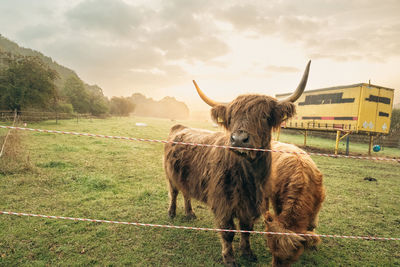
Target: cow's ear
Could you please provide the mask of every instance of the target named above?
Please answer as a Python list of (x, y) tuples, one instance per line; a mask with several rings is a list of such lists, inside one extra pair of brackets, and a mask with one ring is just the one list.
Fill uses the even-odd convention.
[(270, 125), (273, 127), (279, 127), (281, 123), (292, 117), (296, 114), (296, 110), (295, 105), (291, 102), (278, 102), (276, 106), (273, 108), (272, 113), (270, 119)]
[(226, 106), (224, 105), (215, 105), (211, 110), (211, 116), (214, 122), (215, 122), (219, 125), (224, 127), (227, 128), (226, 110)]

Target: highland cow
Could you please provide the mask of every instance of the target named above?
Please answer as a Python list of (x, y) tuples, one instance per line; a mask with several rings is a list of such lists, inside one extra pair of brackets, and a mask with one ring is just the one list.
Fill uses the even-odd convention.
[[(230, 149), (172, 144), (165, 144), (164, 166), (169, 187), (170, 203), (168, 213), (172, 219), (176, 214), (176, 201), (179, 190), (183, 194), (185, 206), (185, 212), (188, 217), (195, 217), (191, 204), (191, 197), (208, 204), (214, 214), (217, 227), (225, 229), (235, 229), (234, 218), (238, 218), (240, 230), (252, 230), (255, 220), (261, 215), (264, 196), (264, 190), (270, 172), (271, 156), (270, 152), (244, 150), (239, 148), (253, 148), (270, 149), (271, 130), (295, 114), (295, 107), (293, 103), (303, 92), (307, 82), (310, 63), (309, 61), (301, 81), (295, 92), (287, 98), (279, 101), (272, 97), (261, 95), (243, 95), (238, 97), (230, 103), (218, 103), (205, 96), (194, 81), (197, 92), (204, 101), (212, 107), (211, 114), (214, 121), (224, 128), (226, 132), (212, 132), (188, 128), (181, 125), (172, 126), (168, 139), (170, 141), (235, 147)], [(224, 264), (228, 266), (236, 266), (232, 244), (234, 232), (221, 232), (222, 256)], [(242, 255), (250, 260), (256, 261), (256, 257), (251, 250), (249, 240), (249, 234), (241, 233), (240, 248)]]
[[(314, 229), (317, 225), (318, 221), (318, 214), (325, 197), (325, 191), (323, 185), (323, 176), (311, 158), (304, 151), (293, 145), (273, 141), (271, 144), (272, 150), (287, 151), (301, 154), (282, 153), (276, 152), (272, 153), (271, 172), (270, 176), (266, 185), (267, 198), (265, 200), (265, 206), (267, 210), (269, 209), (269, 203), (271, 203), (275, 214), (272, 214), (268, 211), (264, 214), (264, 220), (267, 232), (299, 233), (308, 234), (314, 234)], [(298, 260), (305, 249), (314, 247), (321, 242), (318, 236), (274, 235), (267, 235), (266, 240), (273, 257), (272, 262), (272, 266), (288, 266)]]

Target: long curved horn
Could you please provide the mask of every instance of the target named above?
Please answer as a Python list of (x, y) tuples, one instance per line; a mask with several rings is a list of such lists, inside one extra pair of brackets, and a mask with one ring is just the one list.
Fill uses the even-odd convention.
[(195, 81), (194, 79), (193, 81), (194, 85), (197, 91), (197, 92), (203, 101), (212, 107), (217, 106), (215, 105), (223, 104), (215, 101), (214, 101), (206, 96), (201, 90), (198, 86), (196, 82)]
[(301, 80), (297, 88), (293, 94), (286, 98), (281, 100), (278, 101), (280, 102), (295, 102), (302, 94), (305, 88), (307, 83), (311, 60), (310, 60), (307, 65)]

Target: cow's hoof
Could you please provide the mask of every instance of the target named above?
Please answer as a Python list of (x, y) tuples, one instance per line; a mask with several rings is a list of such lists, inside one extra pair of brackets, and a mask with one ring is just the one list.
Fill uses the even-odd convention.
[(229, 267), (238, 267), (239, 266), (235, 261), (233, 262), (224, 262), (224, 266)]
[(248, 261), (253, 262), (257, 262), (257, 260), (258, 260), (256, 255), (251, 252), (252, 253), (243, 253), (242, 252), (241, 257), (247, 260)]
[(198, 217), (194, 214), (196, 213), (191, 212), (193, 213), (190, 213), (186, 214), (186, 219), (189, 220), (193, 220), (197, 218)]
[(223, 254), (223, 258), (224, 266), (231, 267), (237, 267), (239, 266), (236, 262), (234, 257), (232, 256), (225, 255), (225, 257)]
[(170, 211), (169, 209), (168, 214), (171, 219), (175, 218), (176, 214), (176, 212), (171, 210)]

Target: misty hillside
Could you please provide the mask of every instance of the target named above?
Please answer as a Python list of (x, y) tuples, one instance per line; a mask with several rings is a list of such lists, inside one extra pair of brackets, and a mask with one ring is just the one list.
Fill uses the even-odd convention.
[[(80, 80), (79, 76), (72, 70), (61, 65), (56, 62), (51, 58), (37, 51), (28, 48), (24, 48), (0, 35), (0, 71), (9, 69), (13, 62), (20, 62), (25, 58), (34, 57), (39, 59), (45, 65), (49, 68), (56, 71), (59, 76), (54, 81), (58, 93), (59, 103), (56, 109), (65, 112), (90, 113), (95, 116), (110, 113), (110, 114), (127, 116), (131, 111), (127, 110), (123, 110), (122, 106), (130, 106), (126, 101), (133, 103), (132, 107), (135, 115), (156, 117), (174, 119), (187, 119), (189, 116), (189, 110), (185, 103), (178, 101), (172, 97), (166, 97), (159, 101), (154, 100), (138, 93), (127, 98), (121, 97), (113, 97), (110, 102), (104, 95), (103, 91), (98, 85), (89, 85)], [(7, 109), (7, 103), (3, 103), (3, 109)]]
[(178, 119), (188, 119), (189, 115), (189, 110), (187, 106), (184, 102), (177, 101), (174, 97), (165, 97), (159, 101), (156, 101), (151, 98), (147, 98), (147, 97), (139, 93), (135, 93), (130, 97), (131, 101), (135, 104), (135, 109), (134, 114), (140, 116), (157, 117), (161, 118)]
[[(5, 110), (10, 109), (24, 110), (33, 109), (44, 111), (55, 111), (63, 113), (89, 113), (96, 116), (107, 114), (109, 110), (109, 101), (104, 95), (102, 89), (96, 85), (89, 85), (83, 82), (74, 71), (59, 64), (49, 57), (37, 51), (28, 48), (24, 48), (0, 35), (0, 71), (5, 78), (2, 81), (2, 85), (3, 91), (0, 97), (0, 108)], [(31, 64), (35, 69), (28, 67), (29, 71), (17, 72), (20, 74), (15, 77), (18, 80), (19, 86), (13, 87), (9, 74), (11, 69), (15, 70)], [(55, 72), (54, 77), (49, 80), (43, 79), (39, 82), (40, 79), (50, 74), (41, 75), (46, 72), (46, 68), (52, 71), (48, 73)], [(54, 94), (49, 92), (56, 90)], [(35, 78), (29, 76), (34, 74)], [(20, 98), (16, 97), (19, 95), (23, 96)], [(30, 94), (30, 97), (25, 96)]]
[[(40, 60), (58, 73), (59, 77), (55, 82), (55, 83), (59, 90), (61, 90), (68, 79), (72, 77), (79, 79), (79, 76), (72, 70), (59, 64), (49, 57), (44, 55), (40, 52), (27, 48), (21, 47), (16, 43), (9, 40), (0, 34), (0, 69), (7, 67), (11, 59), (17, 58), (21, 56), (29, 56), (38, 57)], [(86, 90), (93, 91), (97, 94), (101, 93), (103, 95), (102, 89), (96, 85), (89, 85), (84, 83)]]

